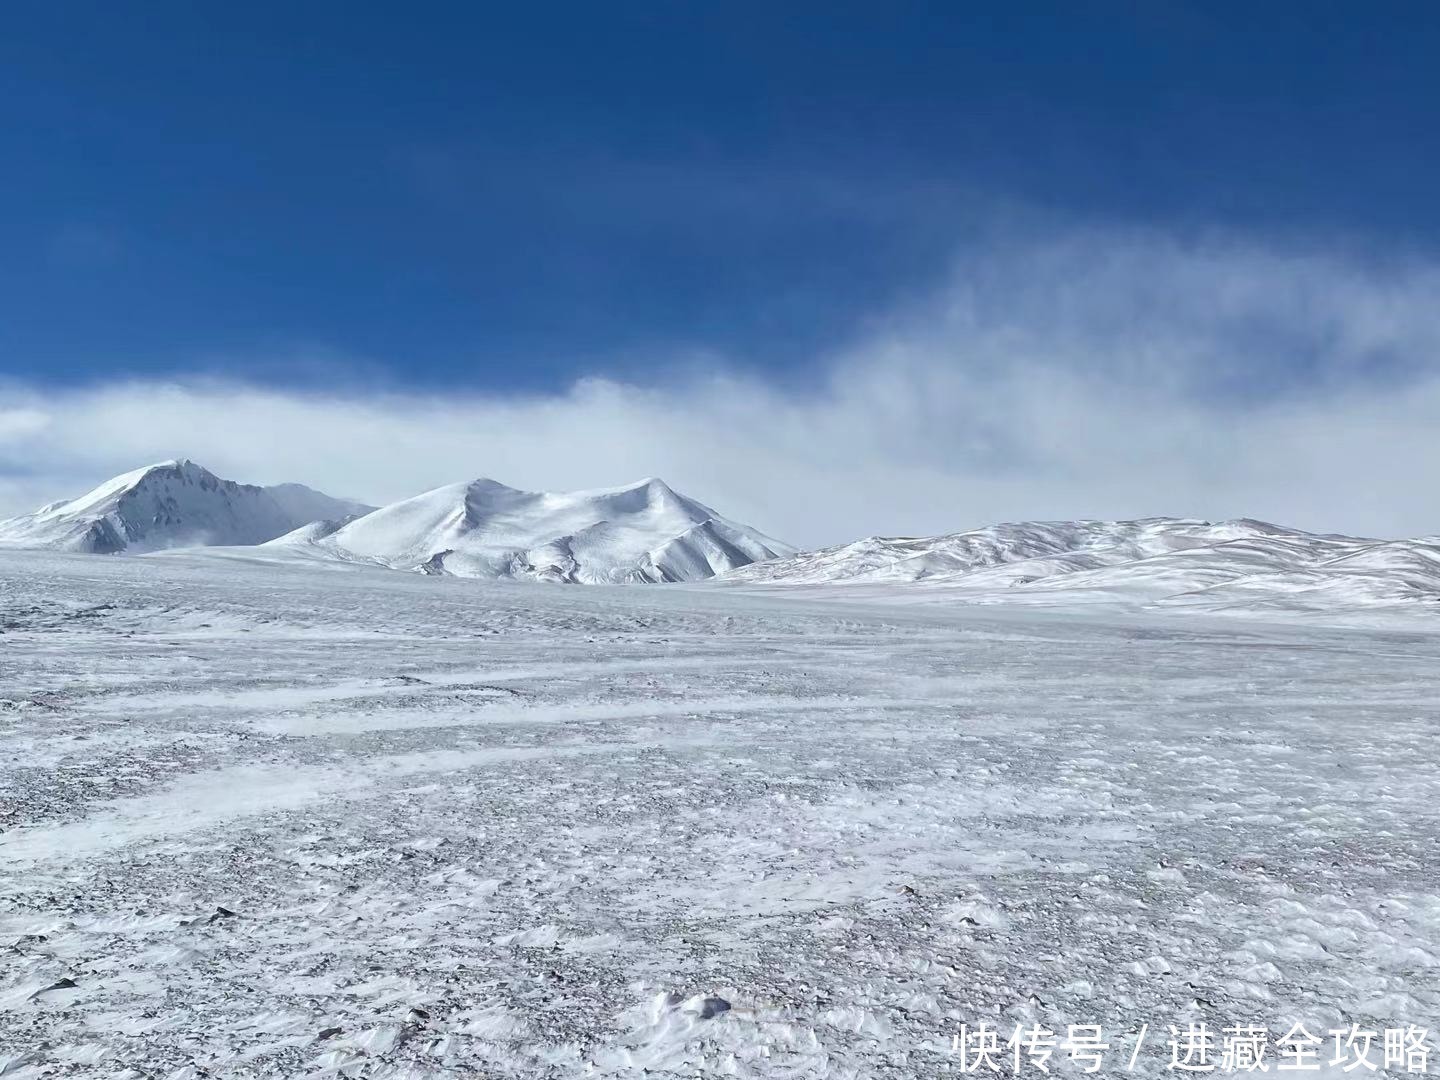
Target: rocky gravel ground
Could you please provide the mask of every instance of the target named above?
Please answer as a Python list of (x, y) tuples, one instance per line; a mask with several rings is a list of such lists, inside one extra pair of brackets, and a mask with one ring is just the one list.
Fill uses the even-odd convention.
[[(1113, 1048), (1104, 1073), (1171, 1074), (1170, 1026), (1221, 1028), (1253, 1023), (1278, 1037), (1299, 1022), (1326, 1040), (1317, 1075), (1407, 1075), (1413, 1059), (1344, 1071), (1329, 1029), (1440, 1028), (1440, 637), (1417, 628), (1330, 629), (1304, 619), (1270, 626), (1180, 617), (830, 603), (704, 587), (547, 587), (187, 560), (77, 557), (0, 552), (0, 1077), (45, 1077), (921, 1077), (962, 1073), (953, 1038), (966, 1028), (1100, 1024)], [(1048, 1062), (1052, 1074), (1082, 1071), (1063, 1045)]]

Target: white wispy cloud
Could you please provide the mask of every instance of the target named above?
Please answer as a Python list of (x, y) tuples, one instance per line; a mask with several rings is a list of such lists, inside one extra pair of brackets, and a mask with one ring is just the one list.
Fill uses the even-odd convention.
[(441, 394), (284, 391), (217, 381), (121, 381), (63, 389), (0, 383), (0, 510), (19, 512), (148, 461), (187, 455), (225, 476), (257, 482), (298, 480), (337, 494), (387, 502), (442, 483), (484, 475), (533, 489), (602, 486), (654, 474), (730, 515), (801, 544), (819, 544), (874, 533), (929, 533), (1022, 518), (1138, 515), (1257, 516), (1313, 528), (1391, 535), (1440, 532), (1440, 497), (1430, 468), (1440, 451), (1440, 268), (1425, 261), (1110, 230), (1069, 231), (1057, 236), (998, 236), (959, 262), (953, 280), (872, 325), (852, 346), (815, 364), (813, 386), (781, 388), (719, 359), (710, 374), (666, 378), (667, 358), (655, 357), (653, 380), (583, 379), (562, 394), (514, 398), (461, 389)]

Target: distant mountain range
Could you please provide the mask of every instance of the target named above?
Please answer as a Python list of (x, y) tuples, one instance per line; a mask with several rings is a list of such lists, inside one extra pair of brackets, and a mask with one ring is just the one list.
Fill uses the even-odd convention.
[(327, 496), (296, 484), (259, 487), (223, 480), (191, 461), (170, 461), (118, 476), (78, 499), (51, 504), (31, 514), (0, 522), (0, 546), (45, 548), (102, 554), (151, 552), (190, 547), (265, 547), (265, 558), (315, 558), (382, 565), (434, 574), (587, 583), (695, 581), (760, 560), (794, 553), (794, 548), (734, 522), (652, 478), (626, 487), (560, 494), (521, 491), (487, 479), (450, 485), (380, 508)]
[(1230, 609), (1433, 607), (1440, 613), (1440, 539), (1383, 540), (1307, 532), (1249, 519), (1218, 523), (1166, 517), (1131, 521), (1062, 521), (1007, 524), (934, 537), (869, 539), (804, 553), (733, 520), (651, 478), (621, 487), (566, 493), (523, 492), (486, 478), (449, 485), (378, 509), (292, 484), (260, 487), (223, 480), (191, 461), (156, 464), (112, 479), (85, 495), (0, 523), (0, 547), (44, 548), (93, 553), (146, 553), (203, 547), (218, 556), (280, 562), (375, 565), (428, 574), (593, 584), (683, 582), (718, 577), (723, 584), (785, 590), (806, 585), (819, 596), (983, 603), (1102, 604)]
[(1385, 540), (1306, 532), (1251, 519), (1217, 522), (1155, 517), (1133, 521), (1067, 521), (1002, 524), (966, 532), (926, 538), (871, 538), (745, 567), (725, 576), (728, 583), (781, 587), (825, 585), (830, 594), (908, 596), (982, 603), (1108, 603), (1217, 610), (1433, 605), (1440, 612), (1440, 538)]

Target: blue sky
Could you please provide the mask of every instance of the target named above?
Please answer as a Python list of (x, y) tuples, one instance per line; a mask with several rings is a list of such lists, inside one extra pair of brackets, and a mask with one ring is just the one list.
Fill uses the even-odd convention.
[(976, 235), (1002, 212), (1191, 229), (1212, 227), (1431, 251), (1440, 240), (1440, 147), (1432, 133), (1440, 92), (1440, 10), (1424, 4), (1156, 4), (776, 4), (466, 5), (244, 4), (22, 4), (10, 9), (0, 51), (0, 109), (6, 134), (0, 180), (0, 364), (7, 373), (61, 380), (212, 369), (268, 382), (356, 378), (517, 390), (556, 389), (582, 373), (633, 371), (660, 351), (723, 350), (732, 362), (786, 378), (976, 252)]
[(0, 53), (0, 513), (66, 495), (144, 461), (187, 455), (239, 480), (299, 480), (377, 502), (482, 474), (521, 486), (573, 489), (655, 475), (793, 542), (820, 543), (872, 532), (935, 532), (1030, 516), (1247, 515), (1363, 533), (1440, 532), (1440, 498), (1426, 466), (1440, 454), (1440, 147), (1440, 7), (1418, 3), (1154, 3), (1107, 4), (770, 4), (472, 5), (23, 3), (9, 7)]

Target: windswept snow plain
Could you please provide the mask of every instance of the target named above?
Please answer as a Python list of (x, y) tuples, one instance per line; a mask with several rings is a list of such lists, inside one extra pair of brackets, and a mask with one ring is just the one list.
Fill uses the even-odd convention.
[[(1440, 1026), (1440, 773), (1437, 638), (1426, 618), (1379, 628), (1329, 629), (1313, 616), (1274, 624), (1176, 614), (845, 602), (707, 586), (578, 588), (439, 578), (362, 567), (341, 573), (185, 556), (152, 559), (0, 551), (0, 1076), (41, 1077), (929, 1077), (960, 1073), (951, 1042), (962, 1024), (1102, 1024), (1113, 1049), (1102, 1074), (1168, 1075), (1167, 1024), (1349, 1027)], [(1143, 1023), (1150, 1039), (1125, 1069)], [(1057, 1053), (1052, 1073), (1080, 1070)]]

